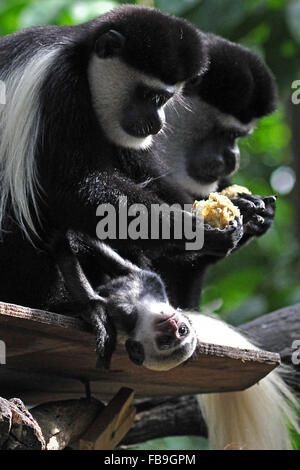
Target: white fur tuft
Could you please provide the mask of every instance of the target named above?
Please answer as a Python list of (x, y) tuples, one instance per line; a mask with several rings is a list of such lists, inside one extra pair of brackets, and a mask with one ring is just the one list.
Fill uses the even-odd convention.
[[(298, 431), (297, 419), (293, 410), (298, 408), (297, 401), (276, 370), (274, 371), (258, 383), (247, 390), (240, 392), (218, 394), (200, 395), (197, 398), (208, 427), (210, 444), (213, 449), (284, 450), (291, 449), (291, 443), (287, 423), (288, 419)], [(198, 339), (202, 342), (211, 343), (245, 349), (258, 349), (238, 332), (218, 319), (200, 314), (191, 314), (189, 316), (197, 332)]]
[(24, 66), (17, 68), (2, 78), (6, 86), (6, 104), (1, 107), (0, 118), (0, 185), (1, 189), (0, 200), (0, 232), (3, 227), (3, 223), (8, 201), (11, 201), (13, 209), (17, 222), (27, 237), (31, 239), (31, 232), (37, 234), (29, 207), (32, 205), (38, 219), (38, 206), (37, 199), (40, 188), (37, 179), (37, 174), (35, 158), (35, 154), (40, 122), (39, 97), (40, 87), (49, 67), (53, 62), (56, 51), (52, 49), (38, 53)]
[(193, 178), (188, 175), (184, 175), (183, 177), (182, 175), (181, 183), (187, 190), (191, 192), (196, 196), (200, 197), (204, 197), (209, 196), (210, 193), (215, 192), (217, 191), (218, 187), (218, 181), (208, 184), (204, 184), (199, 182)]
[[(92, 94), (93, 104), (99, 120), (107, 137), (114, 143), (122, 147), (139, 150), (145, 150), (151, 147), (153, 140), (152, 135), (140, 138), (129, 135), (123, 129), (120, 123), (120, 117), (122, 113), (122, 108), (127, 104), (129, 96), (137, 83), (144, 83), (150, 87), (154, 87), (174, 93), (181, 90), (181, 85), (169, 86), (157, 79), (146, 75), (129, 66), (118, 58), (111, 58), (101, 59), (94, 54), (91, 59), (89, 66), (88, 73), (89, 81)], [(165, 121), (165, 117), (163, 109), (158, 111), (163, 122)]]

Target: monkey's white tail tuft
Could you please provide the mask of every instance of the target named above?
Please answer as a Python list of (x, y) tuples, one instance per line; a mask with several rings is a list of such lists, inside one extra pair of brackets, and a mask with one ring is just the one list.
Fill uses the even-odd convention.
[[(291, 442), (287, 424), (289, 420), (299, 433), (296, 410), (298, 407), (297, 400), (282, 379), (277, 371), (275, 370), (257, 384), (244, 391), (240, 392), (200, 395), (197, 398), (202, 412), (207, 424), (211, 449), (236, 449), (259, 450), (284, 450), (291, 449)], [(203, 342), (254, 350), (259, 349), (238, 332), (218, 319), (200, 314), (188, 314), (197, 331), (199, 340)]]

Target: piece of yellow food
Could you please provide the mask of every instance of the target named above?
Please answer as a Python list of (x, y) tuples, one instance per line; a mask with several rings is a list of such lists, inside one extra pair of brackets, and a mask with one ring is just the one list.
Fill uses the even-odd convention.
[(252, 194), (249, 190), (248, 188), (238, 185), (234, 184), (224, 189), (220, 192), (220, 194), (228, 197), (228, 198), (232, 198), (236, 197), (240, 194), (244, 193), (245, 194)]
[(211, 193), (208, 200), (196, 201), (195, 202), (191, 210), (197, 215), (203, 217), (204, 222), (215, 228), (223, 229), (229, 225), (236, 217), (240, 216), (240, 212), (239, 208), (234, 205), (227, 196), (222, 195), (218, 193)]

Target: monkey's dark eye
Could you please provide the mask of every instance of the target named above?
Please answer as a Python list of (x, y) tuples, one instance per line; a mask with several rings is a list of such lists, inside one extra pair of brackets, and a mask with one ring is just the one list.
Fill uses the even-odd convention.
[(141, 85), (140, 87), (139, 85), (137, 92), (138, 96), (141, 100), (149, 103), (153, 105), (158, 108), (162, 107), (173, 95), (172, 93), (167, 92), (160, 90), (152, 89)]
[(164, 94), (159, 94), (161, 95), (155, 95), (152, 100), (154, 104), (158, 107), (161, 107), (166, 104), (169, 99), (171, 97)]
[(184, 324), (181, 324), (178, 330), (179, 335), (182, 336), (186, 336), (189, 332), (189, 330), (187, 326), (183, 323)]

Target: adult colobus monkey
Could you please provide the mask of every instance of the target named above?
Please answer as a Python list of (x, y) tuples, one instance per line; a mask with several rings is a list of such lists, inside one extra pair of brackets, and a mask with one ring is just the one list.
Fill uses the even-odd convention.
[[(0, 108), (0, 226), (1, 233), (0, 254), (0, 300), (41, 308), (55, 308), (57, 293), (57, 268), (50, 255), (43, 249), (53, 229), (63, 232), (72, 228), (96, 238), (97, 208), (100, 204), (112, 204), (117, 210), (120, 196), (127, 196), (128, 206), (142, 202), (150, 211), (151, 204), (172, 201), (179, 196), (172, 184), (162, 175), (159, 161), (151, 152), (152, 137), (161, 130), (165, 122), (164, 107), (168, 101), (176, 101), (185, 82), (203, 71), (207, 61), (201, 37), (193, 26), (184, 21), (162, 13), (157, 10), (134, 6), (124, 6), (82, 25), (67, 27), (37, 27), (0, 38), (0, 78), (6, 85), (6, 104)], [(134, 250), (137, 242), (128, 239), (122, 242), (126, 251)], [(161, 240), (166, 246), (175, 242), (183, 247), (183, 241)], [(152, 184), (146, 190), (141, 183), (153, 178)], [(117, 239), (114, 244), (121, 250), (121, 242)], [(104, 275), (99, 267), (98, 280)]]
[[(179, 103), (171, 109), (167, 107), (166, 112), (168, 126), (155, 142), (160, 151), (164, 150), (164, 157), (178, 187), (182, 186), (189, 192), (191, 200), (205, 198), (210, 192), (222, 189), (231, 184), (229, 177), (239, 168), (239, 151), (236, 139), (247, 135), (254, 129), (257, 119), (274, 111), (276, 104), (276, 89), (274, 79), (266, 65), (256, 54), (245, 48), (209, 34), (206, 38), (210, 60), (209, 69), (200, 81), (191, 83), (185, 89), (185, 106)], [(290, 402), (298, 411), (300, 406), (276, 370), (254, 386), (243, 392), (202, 395), (197, 397), (208, 426), (210, 446), (215, 449), (290, 449), (291, 445), (287, 424), (288, 419), (299, 430), (296, 413), (288, 406)], [(165, 256), (154, 263), (167, 285), (171, 301), (179, 307), (199, 309), (202, 279), (208, 265), (220, 259), (211, 255), (187, 264), (187, 258)], [(273, 197), (263, 197), (242, 195), (234, 202), (239, 205), (244, 217), (244, 234), (237, 244), (235, 250), (253, 237), (261, 236), (271, 227), (275, 210), (275, 201)], [(188, 314), (199, 341), (247, 349), (256, 349), (254, 345), (237, 331), (217, 318), (207, 316), (200, 313)]]
[[(254, 129), (258, 119), (273, 112), (276, 107), (276, 87), (274, 77), (262, 59), (255, 53), (246, 48), (211, 34), (207, 34), (205, 38), (210, 64), (207, 72), (198, 80), (191, 81), (184, 89), (184, 106), (178, 102), (172, 107), (166, 107), (167, 127), (155, 140), (155, 146), (161, 153), (178, 188), (182, 187), (189, 195), (189, 202), (207, 197), (210, 192), (219, 191), (231, 184), (230, 176), (238, 170), (240, 161), (240, 154), (237, 140), (250, 134)], [(182, 308), (199, 309), (202, 281), (206, 267), (222, 259), (222, 253), (218, 256), (212, 255), (196, 258), (193, 254), (187, 263), (187, 256), (165, 256), (154, 263), (166, 283), (172, 303)], [(234, 203), (239, 206), (243, 217), (243, 233), (241, 238), (235, 238), (232, 252), (242, 246), (252, 238), (263, 235), (272, 225), (275, 213), (275, 197), (263, 197), (252, 195), (243, 195), (234, 199)]]

